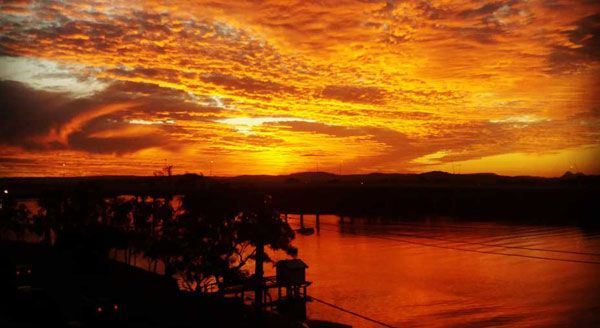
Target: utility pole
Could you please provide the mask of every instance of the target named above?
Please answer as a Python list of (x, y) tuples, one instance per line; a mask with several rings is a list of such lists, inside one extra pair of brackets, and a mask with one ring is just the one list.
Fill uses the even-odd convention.
[(255, 310), (259, 312), (262, 308), (263, 302), (263, 275), (264, 277), (263, 263), (265, 258), (264, 245), (261, 241), (256, 245), (255, 264), (255, 279), (254, 283), (255, 283), (254, 287), (255, 297)]

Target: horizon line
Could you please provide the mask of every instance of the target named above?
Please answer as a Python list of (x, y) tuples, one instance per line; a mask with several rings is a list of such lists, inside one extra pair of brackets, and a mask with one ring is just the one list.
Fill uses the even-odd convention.
[[(455, 173), (437, 170), (415, 173), (389, 172), (378, 172), (341, 174), (324, 171), (302, 171), (283, 174), (249, 174), (227, 175), (206, 175), (201, 172), (188, 172), (170, 175), (173, 177), (179, 177), (189, 175), (194, 175), (206, 178), (228, 178), (251, 177), (281, 177), (305, 174), (324, 174), (341, 177), (378, 175), (402, 175), (406, 176), (415, 175), (421, 175), (435, 173), (439, 173), (446, 174), (450, 176), (494, 175), (499, 177), (518, 178), (542, 178), (549, 179), (565, 177), (567, 175), (586, 176), (591, 177), (596, 176), (600, 176), (599, 174), (587, 174), (583, 172), (574, 172), (567, 170), (562, 175), (550, 176), (524, 175), (505, 175), (492, 172)], [(76, 175), (54, 176), (8, 176), (0, 177), (0, 180), (7, 179), (62, 179), (85, 178), (108, 178), (112, 177), (116, 178), (123, 177), (154, 178), (165, 178), (170, 176), (165, 175), (161, 176), (128, 174), (108, 174), (104, 175), (98, 174), (96, 175)]]

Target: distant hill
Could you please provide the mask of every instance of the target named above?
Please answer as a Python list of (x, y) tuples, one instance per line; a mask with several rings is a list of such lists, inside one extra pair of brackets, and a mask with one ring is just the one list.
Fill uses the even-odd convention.
[(552, 178), (521, 176), (503, 176), (491, 173), (463, 174), (455, 174), (439, 171), (433, 171), (416, 174), (382, 173), (339, 175), (326, 172), (302, 172), (285, 175), (245, 175), (230, 177), (205, 177), (201, 175), (191, 174), (168, 176), (93, 176), (78, 177), (14, 178), (0, 178), (0, 190), (7, 190), (18, 195), (32, 195), (60, 190), (71, 190), (75, 188), (91, 188), (99, 192), (114, 193), (142, 193), (185, 192), (205, 188), (211, 184), (221, 184), (227, 186), (264, 189), (277, 187), (294, 188), (301, 186), (326, 186), (349, 187), (353, 186), (386, 187), (478, 187), (511, 188), (600, 188), (600, 176), (588, 176), (581, 173), (566, 172), (562, 177)]
[(305, 184), (326, 183), (349, 184), (404, 185), (463, 185), (482, 186), (486, 185), (529, 186), (562, 186), (575, 182), (587, 185), (600, 185), (600, 176), (587, 176), (581, 173), (574, 174), (569, 172), (561, 177), (551, 178), (528, 176), (503, 176), (491, 173), (456, 174), (440, 171), (432, 171), (418, 174), (381, 173), (341, 175), (325, 172), (302, 172), (285, 175), (249, 175), (229, 177), (215, 177), (214, 180), (230, 183), (242, 183), (263, 184), (284, 183), (288, 184), (301, 183)]

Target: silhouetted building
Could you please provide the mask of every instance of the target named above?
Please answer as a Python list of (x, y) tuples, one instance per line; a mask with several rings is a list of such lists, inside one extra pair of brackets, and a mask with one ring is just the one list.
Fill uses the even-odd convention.
[(308, 266), (302, 260), (298, 259), (291, 259), (287, 260), (282, 260), (277, 262), (276, 267), (276, 276), (277, 284), (282, 286), (302, 284), (306, 282), (305, 275), (305, 271)]

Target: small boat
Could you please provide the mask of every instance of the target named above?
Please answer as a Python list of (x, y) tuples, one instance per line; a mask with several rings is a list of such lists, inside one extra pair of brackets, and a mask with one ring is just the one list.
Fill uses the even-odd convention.
[(314, 228), (310, 227), (304, 227), (306, 228), (302, 228), (296, 229), (296, 232), (303, 235), (310, 235), (314, 234)]

